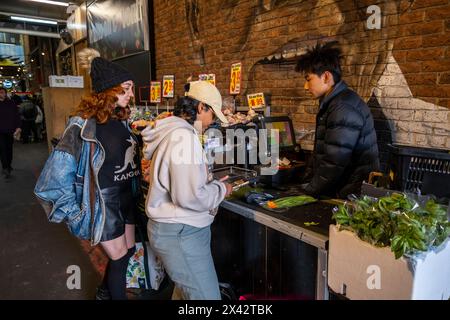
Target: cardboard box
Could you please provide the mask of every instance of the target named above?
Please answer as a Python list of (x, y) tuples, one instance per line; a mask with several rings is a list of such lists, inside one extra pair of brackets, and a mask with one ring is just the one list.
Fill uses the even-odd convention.
[(66, 76), (68, 80), (68, 87), (77, 88), (84, 88), (84, 80), (82, 76)]
[(345, 230), (339, 231), (335, 225), (330, 225), (328, 268), (328, 286), (336, 293), (343, 294), (350, 299), (357, 299), (426, 300), (430, 299), (437, 300), (446, 300), (450, 298), (450, 242), (449, 238), (438, 248), (424, 253), (410, 259), (403, 257), (396, 260), (389, 247), (382, 248), (376, 247), (358, 238), (355, 233)]
[(85, 94), (85, 89), (73, 88), (58, 88), (44, 87), (42, 89), (43, 103), (45, 115), (46, 127), (48, 143), (48, 150), (52, 151), (52, 145), (51, 140), (54, 138), (60, 138), (65, 129), (69, 117), (78, 105)]
[(50, 75), (49, 78), (49, 86), (52, 87), (67, 87), (68, 85), (68, 80), (67, 76), (62, 76)]

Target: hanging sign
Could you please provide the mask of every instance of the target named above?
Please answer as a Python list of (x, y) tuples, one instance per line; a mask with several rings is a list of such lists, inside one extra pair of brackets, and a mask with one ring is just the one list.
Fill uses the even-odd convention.
[(242, 63), (236, 63), (231, 66), (231, 70), (230, 89), (230, 94), (232, 95), (236, 95), (240, 94), (241, 76)]
[(160, 103), (161, 101), (161, 82), (157, 81), (152, 81), (151, 84), (151, 89), (150, 102), (153, 103)]
[(265, 108), (266, 106), (265, 100), (264, 93), (256, 93), (254, 94), (249, 94), (247, 95), (248, 105), (250, 109)]
[(215, 87), (216, 83), (215, 78), (215, 74), (200, 74), (198, 77), (200, 81), (207, 81), (214, 85)]
[(162, 93), (163, 98), (174, 98), (174, 86), (175, 76), (173, 75), (164, 75), (163, 78), (163, 95)]
[(144, 0), (96, 0), (94, 1), (87, 1), (87, 25), (89, 46), (98, 50), (103, 58), (114, 60), (126, 56), (146, 51), (150, 49), (148, 18), (148, 1)]

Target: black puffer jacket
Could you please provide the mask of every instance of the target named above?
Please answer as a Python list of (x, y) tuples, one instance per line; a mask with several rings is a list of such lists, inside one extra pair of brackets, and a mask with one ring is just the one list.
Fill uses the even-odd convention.
[(352, 193), (359, 194), (362, 181), (367, 179), (370, 172), (379, 170), (379, 161), (377, 141), (373, 118), (367, 105), (355, 92), (349, 89), (345, 82), (340, 81), (335, 87), (333, 91), (321, 101), (316, 123), (315, 145), (311, 180), (305, 188), (306, 192), (313, 195), (322, 195), (343, 198)]

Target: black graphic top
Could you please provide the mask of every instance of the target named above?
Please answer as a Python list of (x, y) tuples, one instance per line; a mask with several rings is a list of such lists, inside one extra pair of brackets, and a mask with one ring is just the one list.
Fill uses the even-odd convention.
[(117, 120), (110, 120), (104, 124), (97, 124), (96, 134), (97, 138), (103, 147), (105, 152), (105, 160), (99, 172), (99, 184), (101, 189), (114, 186), (121, 185), (127, 183), (131, 185), (131, 178), (139, 174), (139, 166), (137, 154), (138, 150), (137, 142), (124, 124)]

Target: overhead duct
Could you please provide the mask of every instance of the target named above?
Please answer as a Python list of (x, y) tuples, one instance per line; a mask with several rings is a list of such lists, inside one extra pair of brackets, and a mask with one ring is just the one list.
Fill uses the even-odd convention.
[(34, 36), (41, 37), (60, 38), (60, 34), (58, 33), (54, 33), (38, 31), (30, 30), (19, 29), (5, 28), (1, 28), (0, 26), (0, 32), (11, 33), (16, 34), (20, 34)]
[[(9, 12), (0, 11), (0, 15), (2, 18), (2, 25), (0, 28), (0, 32), (5, 32), (9, 33), (27, 35), (41, 37), (60, 38), (59, 30), (66, 24), (66, 21), (57, 19), (51, 19), (37, 16), (25, 15), (21, 15)], [(44, 21), (53, 22), (55, 25), (51, 25), (40, 23), (38, 21)], [(24, 19), (23, 22), (14, 21), (19, 18)]]

